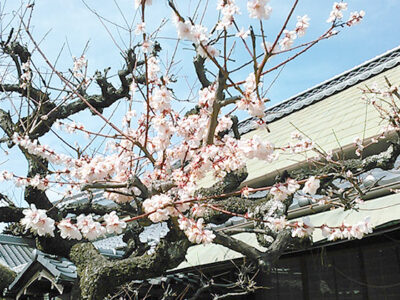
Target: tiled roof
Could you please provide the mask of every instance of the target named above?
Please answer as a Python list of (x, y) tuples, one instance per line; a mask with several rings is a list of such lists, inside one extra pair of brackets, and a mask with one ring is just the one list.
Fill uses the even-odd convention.
[[(35, 249), (35, 242), (31, 239), (13, 236), (4, 234), (0, 234), (0, 261), (5, 265), (17, 272), (19, 272), (28, 264), (36, 260), (43, 264), (50, 267), (49, 271), (55, 275), (63, 275), (62, 271), (66, 271), (65, 276), (69, 277), (70, 270), (72, 264), (74, 270), (76, 269), (70, 261), (66, 259), (52, 255), (46, 254)], [(101, 254), (111, 258), (122, 257), (123, 251), (117, 251), (115, 247), (123, 245), (122, 236), (117, 236), (97, 241), (94, 244)]]
[(72, 262), (65, 258), (52, 255), (44, 253), (38, 250), (34, 250), (33, 254), (34, 256), (32, 263), (36, 261), (43, 265), (54, 277), (60, 280), (73, 281), (77, 278), (76, 267)]
[(6, 265), (12, 269), (17, 272), (26, 264), (31, 261), (32, 252), (34, 249), (34, 241), (29, 239), (2, 234), (0, 234), (0, 260)]
[[(265, 115), (264, 120), (269, 123), (310, 105), (345, 89), (355, 85), (360, 82), (372, 77), (384, 71), (395, 67), (400, 64), (400, 46), (387, 52), (330, 79), (300, 93), (265, 110)], [(250, 131), (251, 131), (255, 128), (254, 124), (255, 118), (249, 118), (239, 123), (239, 130), (242, 135)]]
[[(64, 207), (71, 204), (79, 204), (88, 202), (89, 198), (89, 193), (85, 192), (83, 192), (67, 197), (58, 203), (57, 205), (61, 207)], [(107, 199), (103, 196), (104, 191), (100, 190), (96, 190), (92, 192), (92, 200), (91, 198), (92, 203), (111, 207), (116, 206), (115, 202), (112, 201)]]

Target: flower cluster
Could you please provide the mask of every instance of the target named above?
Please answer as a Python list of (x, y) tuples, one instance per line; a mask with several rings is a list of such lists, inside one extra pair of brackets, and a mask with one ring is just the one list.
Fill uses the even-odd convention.
[(298, 16), (296, 26), (294, 30), (289, 30), (285, 29), (283, 32), (283, 38), (279, 41), (279, 45), (282, 52), (283, 51), (290, 50), (291, 49), (295, 39), (298, 37), (300, 37), (304, 36), (309, 26), (309, 24), (310, 18), (306, 15), (302, 16)]
[(354, 225), (347, 225), (343, 224), (336, 228), (331, 228), (325, 225), (322, 225), (322, 233), (324, 237), (331, 241), (339, 239), (353, 239), (351, 238), (361, 239), (364, 235), (372, 232), (372, 225), (368, 216), (364, 221), (361, 221)]
[(30, 66), (30, 60), (25, 61), (27, 62), (21, 64), (21, 68), (23, 71), (22, 76), (21, 74), (20, 81), (21, 81), (20, 86), (22, 89), (26, 89), (28, 86), (32, 78), (32, 76)]
[(221, 11), (221, 13), (222, 17), (217, 26), (217, 30), (224, 29), (225, 29), (231, 26), (232, 26), (234, 19), (234, 15), (240, 13), (240, 9), (239, 8), (236, 4), (235, 0), (218, 0), (217, 9)]
[(311, 237), (315, 230), (317, 229), (321, 230), (323, 236), (327, 238), (330, 241), (341, 239), (353, 239), (351, 238), (361, 239), (364, 235), (372, 232), (372, 225), (368, 216), (365, 220), (361, 221), (354, 225), (349, 225), (343, 224), (339, 226), (330, 227), (325, 224), (318, 226), (313, 225), (309, 217), (304, 217), (300, 220), (289, 223), (285, 216), (278, 217), (274, 217), (268, 216), (265, 220), (267, 227), (276, 232), (278, 232), (288, 228), (292, 229), (291, 230), (292, 237), (296, 237), (300, 238)]
[(275, 148), (273, 144), (266, 140), (262, 140), (258, 135), (254, 135), (251, 139), (241, 140), (238, 143), (238, 147), (243, 153), (246, 158), (251, 159), (258, 158), (256, 159), (263, 160), (269, 162), (273, 161), (277, 158), (277, 154), (273, 153)]
[[(247, 110), (249, 114), (255, 117), (262, 118), (264, 115), (265, 106), (264, 99), (260, 99), (257, 93), (257, 85), (255, 75), (254, 73), (250, 73), (246, 79), (244, 86), (245, 89), (243, 98), (236, 102), (237, 108), (243, 110)], [(258, 86), (260, 87), (263, 85), (259, 82)]]
[(207, 28), (199, 24), (193, 24), (189, 21), (184, 21), (184, 22), (178, 19), (177, 21), (176, 19), (176, 27), (178, 35), (179, 38), (189, 40), (198, 45), (201, 43), (204, 45), (208, 42), (209, 36), (208, 31), (207, 33)]
[(179, 227), (180, 229), (184, 231), (189, 240), (193, 243), (201, 244), (199, 243), (207, 244), (211, 243), (215, 237), (215, 235), (211, 230), (205, 229), (204, 228), (204, 219), (201, 218), (196, 221), (189, 219), (185, 217), (181, 217), (178, 219)]
[[(75, 219), (77, 220), (76, 224), (72, 223), (71, 218), (63, 219), (56, 225), (60, 231), (60, 236), (65, 239), (72, 239), (81, 240), (83, 237), (89, 240), (94, 240), (108, 233), (115, 233), (120, 234), (125, 227), (126, 229), (126, 223), (117, 216), (115, 210), (109, 214), (104, 215), (105, 223), (103, 227), (99, 222), (93, 220), (92, 215), (80, 215)], [(55, 221), (47, 216), (45, 210), (41, 209), (37, 209), (35, 205), (31, 204), (30, 208), (23, 210), (24, 217), (20, 222), (26, 229), (30, 229), (40, 236), (49, 235), (54, 237)]]
[(136, 26), (134, 33), (135, 35), (139, 35), (145, 33), (146, 27), (146, 26), (145, 22), (140, 22), (142, 23), (138, 23)]
[(293, 179), (288, 178), (285, 183), (278, 183), (273, 186), (270, 191), (271, 195), (273, 195), (275, 200), (278, 201), (283, 201), (290, 195), (294, 194), (300, 187), (300, 185)]
[(82, 239), (82, 235), (80, 231), (76, 225), (71, 222), (71, 219), (67, 218), (69, 219), (65, 219), (61, 220), (57, 226), (59, 228), (60, 232), (60, 236), (65, 239), (73, 239), (80, 240)]
[(253, 18), (262, 20), (263, 19), (269, 19), (270, 16), (272, 12), (272, 8), (268, 5), (269, 1), (270, 0), (252, 0), (247, 2), (247, 7), (249, 14), (250, 17)]
[(351, 12), (348, 21), (345, 23), (349, 26), (352, 26), (357, 24), (361, 22), (365, 15), (365, 11), (361, 10), (360, 12)]
[(292, 46), (294, 41), (297, 37), (296, 30), (290, 31), (286, 29), (283, 32), (284, 37), (279, 41), (279, 44), (282, 51), (289, 50)]
[(24, 218), (21, 219), (21, 224), (27, 229), (29, 229), (40, 236), (43, 236), (47, 234), (51, 236), (54, 236), (55, 223), (54, 220), (48, 217), (45, 210), (41, 209), (37, 209), (35, 205), (31, 203), (31, 207), (23, 210)]
[(347, 10), (347, 8), (348, 4), (344, 2), (334, 2), (329, 18), (327, 20), (328, 23), (335, 22), (333, 21), (339, 20), (343, 18), (343, 11)]
[(365, 147), (364, 148), (363, 141), (358, 137), (357, 136), (354, 140), (354, 145), (356, 146), (356, 150), (355, 152), (357, 156), (361, 156), (362, 152), (363, 151)]
[(290, 150), (293, 153), (302, 153), (310, 150), (314, 148), (314, 144), (312, 141), (301, 134), (297, 132), (293, 132), (291, 136), (294, 142), (290, 143), (286, 148)]
[(124, 221), (120, 220), (115, 211), (112, 211), (111, 213), (104, 215), (104, 219), (106, 226), (106, 230), (108, 234), (116, 233), (117, 234), (121, 234), (123, 230), (124, 229), (125, 229), (127, 225), (126, 224)]
[(315, 228), (312, 224), (309, 217), (305, 217), (300, 221), (298, 221), (293, 224), (292, 233), (292, 237), (297, 237), (302, 238), (306, 237), (311, 236), (315, 229)]
[(315, 195), (317, 191), (320, 186), (320, 180), (315, 177), (316, 176), (310, 176), (305, 183), (303, 188), (302, 191), (306, 194)]
[(86, 60), (84, 55), (83, 55), (78, 58), (74, 57), (73, 58), (74, 63), (73, 66), (73, 74), (75, 78), (79, 79), (83, 79), (85, 76), (85, 70), (87, 66), (87, 60)]
[(176, 210), (172, 205), (173, 201), (170, 197), (164, 194), (159, 194), (161, 195), (156, 195), (148, 199), (143, 202), (143, 208), (145, 213), (149, 214), (148, 218), (155, 223), (163, 221), (168, 220), (171, 214), (173, 215)]
[(302, 16), (298, 16), (297, 18), (297, 21), (295, 31), (298, 37), (301, 37), (305, 35), (306, 31), (309, 26), (309, 24), (310, 18), (306, 15)]

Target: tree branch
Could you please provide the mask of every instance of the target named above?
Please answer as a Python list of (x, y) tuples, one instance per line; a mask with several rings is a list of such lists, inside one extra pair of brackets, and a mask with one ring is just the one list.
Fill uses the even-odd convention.
[(0, 222), (8, 223), (11, 222), (19, 222), (24, 216), (22, 212), (23, 210), (22, 208), (18, 208), (13, 206), (3, 206), (5, 207), (0, 207)]
[[(141, 256), (132, 256), (128, 258), (116, 261), (109, 261), (99, 253), (91, 243), (81, 243), (73, 246), (69, 256), (77, 267), (77, 271), (80, 279), (80, 284), (82, 297), (89, 300), (102, 299), (122, 284), (134, 280), (141, 280), (159, 276), (167, 270), (176, 267), (179, 263), (183, 261), (187, 250), (190, 244), (185, 237), (181, 240), (170, 242), (165, 239), (161, 240), (157, 247), (155, 252), (151, 255), (145, 254)], [(113, 285), (108, 284), (111, 277), (113, 280)]]
[(199, 80), (203, 88), (206, 88), (210, 86), (211, 84), (211, 83), (207, 78), (206, 74), (205, 73), (206, 71), (204, 66), (205, 62), (206, 59), (203, 57), (199, 55), (196, 55), (193, 61), (196, 73)]

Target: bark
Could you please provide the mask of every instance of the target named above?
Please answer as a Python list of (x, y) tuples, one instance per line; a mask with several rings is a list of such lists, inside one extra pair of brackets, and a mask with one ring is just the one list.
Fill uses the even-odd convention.
[(298, 170), (290, 172), (290, 177), (298, 179), (305, 179), (311, 176), (315, 175), (319, 175), (332, 174), (332, 175), (339, 174), (344, 170), (350, 170), (353, 174), (357, 174), (365, 172), (375, 168), (380, 168), (384, 170), (392, 169), (397, 158), (400, 154), (400, 142), (393, 142), (388, 146), (387, 150), (375, 155), (372, 155), (363, 159), (350, 159), (342, 161), (340, 165), (329, 163), (323, 167), (317, 168), (313, 166), (307, 166)]
[(16, 273), (7, 267), (1, 264), (0, 265), (0, 291), (1, 295), (2, 293), (13, 281), (17, 275)]
[(229, 173), (221, 180), (214, 184), (208, 188), (201, 188), (195, 193), (204, 197), (207, 196), (216, 196), (234, 191), (236, 191), (242, 182), (247, 178), (248, 174), (246, 168), (243, 168), (230, 173)]
[(133, 256), (122, 260), (114, 261), (108, 260), (97, 251), (91, 243), (81, 243), (74, 246), (70, 253), (70, 259), (75, 263), (80, 280), (81, 295), (82, 299), (93, 300), (100, 300), (112, 293), (121, 285), (127, 282), (135, 280), (142, 280), (162, 275), (167, 270), (176, 267), (184, 258), (190, 243), (187, 239), (183, 239), (171, 242), (166, 239), (161, 241), (157, 247), (156, 252), (151, 255), (145, 254), (141, 256)]
[(0, 207), (0, 222), (8, 223), (11, 222), (19, 222), (20, 219), (24, 217), (23, 212), (22, 214), (23, 209), (21, 208), (16, 207), (12, 206), (3, 206), (5, 207)]

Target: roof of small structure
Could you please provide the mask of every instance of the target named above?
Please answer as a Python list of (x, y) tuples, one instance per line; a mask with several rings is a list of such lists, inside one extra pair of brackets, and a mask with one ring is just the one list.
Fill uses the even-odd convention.
[(0, 260), (2, 263), (18, 273), (27, 263), (31, 261), (32, 257), (32, 253), (34, 249), (34, 241), (30, 239), (12, 236), (10, 235), (0, 234)]
[[(8, 288), (8, 293), (14, 294), (18, 293), (20, 288), (27, 286), (33, 282), (29, 281), (40, 272), (40, 277), (44, 277), (56, 284), (58, 289), (62, 288), (60, 285), (72, 282), (77, 278), (76, 266), (66, 258), (44, 253), (36, 249), (34, 240), (27, 238), (13, 236), (4, 234), (0, 234), (0, 262), (16, 272), (18, 275)], [(117, 249), (122, 242), (121, 237), (111, 237), (93, 243), (102, 255), (112, 258), (121, 258), (124, 252)]]

